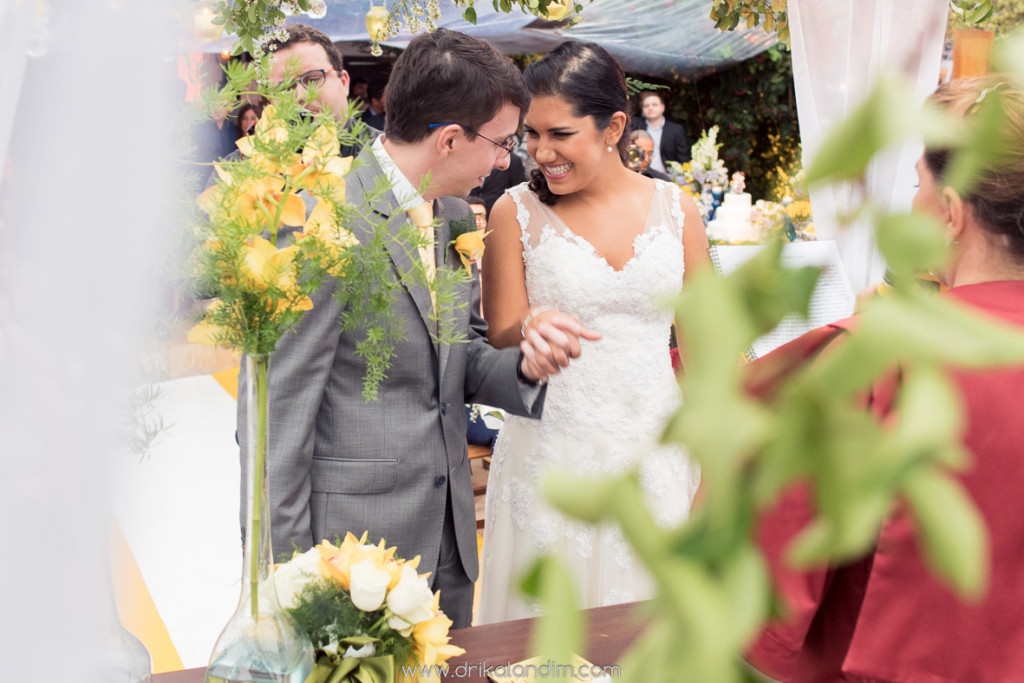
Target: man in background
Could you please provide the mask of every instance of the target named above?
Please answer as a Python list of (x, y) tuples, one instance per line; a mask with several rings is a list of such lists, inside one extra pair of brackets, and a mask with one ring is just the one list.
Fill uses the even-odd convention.
[(681, 125), (664, 117), (665, 105), (661, 95), (652, 91), (642, 91), (639, 96), (642, 118), (635, 121), (634, 129), (644, 130), (652, 137), (654, 149), (650, 165), (653, 169), (663, 173), (667, 171), (665, 164), (668, 160), (683, 163), (690, 160), (690, 146)]
[(379, 130), (385, 130), (386, 98), (386, 82), (379, 80), (375, 80), (369, 84), (366, 94), (367, 107), (360, 116), (361, 120), (370, 127)]
[(654, 149), (654, 142), (650, 135), (644, 130), (634, 130), (631, 134), (631, 142), (643, 155), (634, 168), (631, 163), (631, 168), (650, 178), (671, 181), (670, 175), (650, 168), (650, 164), (653, 157)]

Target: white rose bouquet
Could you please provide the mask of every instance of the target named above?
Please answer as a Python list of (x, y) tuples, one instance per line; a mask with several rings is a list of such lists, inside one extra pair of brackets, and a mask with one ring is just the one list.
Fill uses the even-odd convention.
[(376, 546), (366, 544), (366, 532), (358, 539), (350, 532), (338, 546), (326, 541), (278, 566), (275, 572), (275, 583), (281, 604), (295, 619), (317, 649), (313, 681), (390, 683), (394, 681), (439, 680), (439, 671), (449, 658), (463, 654), (464, 650), (449, 643), (448, 632), (452, 623), (439, 608), (440, 593), (431, 591), (425, 574), (417, 574), (419, 556), (410, 561), (394, 558), (395, 548), (386, 548), (383, 538)]

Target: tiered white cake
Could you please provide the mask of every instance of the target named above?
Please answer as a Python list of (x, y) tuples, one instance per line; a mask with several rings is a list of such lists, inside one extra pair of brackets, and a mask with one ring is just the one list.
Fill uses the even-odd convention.
[(717, 241), (730, 242), (758, 242), (761, 237), (759, 228), (753, 225), (750, 219), (752, 208), (752, 196), (748, 193), (730, 193), (725, 194), (723, 202), (716, 211), (714, 220), (708, 223), (707, 229), (709, 237)]

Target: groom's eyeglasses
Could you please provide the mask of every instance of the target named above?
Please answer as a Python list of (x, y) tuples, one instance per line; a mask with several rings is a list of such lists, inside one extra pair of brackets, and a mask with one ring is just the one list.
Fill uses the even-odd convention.
[(294, 85), (300, 85), (304, 88), (308, 89), (312, 87), (322, 87), (326, 81), (328, 73), (336, 72), (336, 69), (331, 68), (329, 69), (317, 69), (305, 72), (297, 77), (294, 81)]
[(515, 136), (510, 136), (503, 142), (497, 142), (464, 125), (452, 122), (446, 122), (444, 123), (437, 123), (429, 124), (428, 128), (433, 129), (450, 125), (458, 125), (466, 132), (480, 137), (485, 140), (497, 146), (503, 151), (501, 155), (503, 157), (509, 156), (516, 146), (518, 141)]

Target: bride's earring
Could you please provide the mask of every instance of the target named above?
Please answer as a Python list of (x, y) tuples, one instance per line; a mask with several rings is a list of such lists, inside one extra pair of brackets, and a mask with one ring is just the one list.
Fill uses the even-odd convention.
[(608, 144), (607, 151), (610, 153), (614, 151), (612, 146)]

